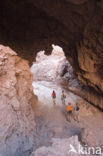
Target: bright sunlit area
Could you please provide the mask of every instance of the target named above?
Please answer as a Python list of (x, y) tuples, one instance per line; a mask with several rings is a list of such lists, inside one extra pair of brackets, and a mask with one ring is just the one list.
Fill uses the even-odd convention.
[[(53, 50), (52, 51), (50, 56), (49, 54), (49, 56), (45, 54), (45, 51), (42, 51), (38, 52), (36, 59), (36, 62), (33, 62), (33, 64), (31, 67), (31, 71), (33, 74), (33, 83), (34, 92), (38, 97), (39, 101), (43, 103), (44, 105), (53, 106), (52, 95), (53, 89), (56, 93), (56, 105), (61, 105), (62, 103), (61, 99), (62, 91), (63, 90), (64, 90), (66, 97), (66, 106), (70, 101), (74, 106), (78, 97), (65, 89), (63, 86), (66, 82), (66, 87), (72, 83), (77, 83), (75, 79), (75, 82), (74, 82), (73, 71), (72, 67), (66, 58), (63, 50), (60, 46), (54, 45), (52, 45)], [(69, 83), (70, 81), (70, 84)]]

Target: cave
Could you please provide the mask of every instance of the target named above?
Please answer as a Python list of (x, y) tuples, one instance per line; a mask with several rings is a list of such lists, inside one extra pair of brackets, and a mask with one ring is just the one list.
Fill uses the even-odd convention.
[[(64, 141), (65, 147), (67, 147), (65, 138), (68, 138), (71, 143), (76, 144), (80, 142), (83, 146), (84, 143), (90, 146), (103, 146), (101, 129), (103, 128), (102, 120), (103, 116), (102, 114), (103, 110), (103, 73), (102, 75), (103, 67), (103, 0), (24, 0), (3, 0), (0, 4), (0, 100), (0, 119), (1, 123), (0, 130), (1, 135), (0, 152), (1, 156), (40, 156), (43, 151), (45, 156), (48, 156), (48, 152), (53, 155), (48, 148), (55, 153), (56, 149), (53, 145), (56, 143), (58, 146), (62, 146)], [(58, 91), (58, 97), (62, 90), (64, 90), (69, 98), (68, 101), (75, 104), (79, 103), (81, 118), (81, 125), (72, 123), (68, 123), (65, 119), (65, 109), (59, 108), (58, 106), (46, 109), (42, 104), (36, 91), (38, 92), (38, 85), (34, 83), (34, 94), (32, 84), (34, 80), (42, 81), (41, 86), (46, 80), (45, 85), (48, 85), (49, 80), (54, 86), (54, 91), (58, 87), (53, 84), (55, 80), (58, 86), (62, 86)], [(65, 55), (64, 62), (60, 62), (58, 66), (60, 66), (59, 70), (54, 67), (55, 71), (54, 78), (48, 73), (53, 72), (50, 68), (45, 68), (53, 63), (49, 64), (49, 57), (52, 57), (53, 48), (56, 49), (59, 45), (60, 47), (54, 59), (61, 54), (61, 48), (63, 52), (60, 59), (62, 59)], [(47, 65), (43, 67), (41, 62), (37, 57), (40, 53), (46, 60)], [(83, 124), (91, 129), (89, 130), (83, 130)], [(97, 123), (96, 130), (94, 130), (93, 123)], [(32, 65), (34, 65), (34, 72), (30, 71)], [(60, 152), (56, 154), (60, 156)], [(42, 76), (38, 75), (42, 73)], [(70, 132), (68, 130), (70, 126)], [(44, 70), (46, 74), (45, 77)], [(50, 119), (49, 121), (48, 115)], [(41, 98), (42, 100), (42, 93)]]
[(41, 51), (37, 53), (36, 59), (33, 63), (31, 67), (31, 71), (33, 75), (33, 82), (32, 84), (34, 89), (34, 93), (38, 98), (39, 102), (40, 102), (43, 104), (49, 106), (47, 107), (52, 107), (53, 105), (52, 93), (53, 89), (56, 93), (57, 95), (56, 101), (55, 101), (57, 106), (60, 106), (62, 102), (61, 98), (62, 92), (63, 91), (65, 90), (67, 99), (64, 102), (65, 105), (68, 105), (68, 102), (71, 102), (74, 106), (76, 103), (76, 102), (78, 99), (76, 95), (74, 96), (71, 92), (70, 94), (72, 95), (67, 95), (70, 93), (65, 89), (72, 87), (80, 87), (79, 81), (77, 80), (72, 67), (70, 63), (67, 59), (63, 50), (60, 46), (52, 44), (51, 47), (52, 47), (52, 51), (51, 54), (47, 55), (45, 50)]
[(3, 0), (0, 5), (0, 18), (1, 22), (0, 27), (0, 42), (1, 44), (9, 46), (18, 53), (19, 56), (29, 61), (30, 66), (35, 58), (38, 51), (45, 49), (46, 53), (50, 55), (51, 49), (51, 44), (60, 45), (64, 49), (66, 57), (67, 57), (74, 69), (74, 71), (78, 78), (86, 88), (90, 94), (92, 94), (98, 97), (99, 96), (101, 100), (92, 100), (88, 97), (84, 97), (94, 104), (102, 109), (101, 103), (103, 91), (103, 87), (102, 76), (101, 74), (103, 65), (102, 62), (103, 58), (102, 51), (103, 31), (102, 26), (102, 1), (94, 0), (89, 1), (89, 0), (77, 1), (73, 0), (59, 1), (52, 2), (51, 0), (47, 1), (25, 1), (27, 2), (21, 1), (15, 1), (9, 0), (11, 1)]

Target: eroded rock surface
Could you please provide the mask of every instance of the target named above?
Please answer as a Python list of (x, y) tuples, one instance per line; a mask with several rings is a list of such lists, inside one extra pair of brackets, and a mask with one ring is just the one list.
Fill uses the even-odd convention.
[(33, 95), (32, 82), (32, 75), (31, 75), (27, 61), (24, 60), (17, 56), (17, 54), (8, 47), (3, 47), (5, 46), (0, 45), (0, 156), (21, 156), (29, 154), (30, 151), (33, 146), (33, 141), (35, 134), (35, 126), (36, 126), (34, 118), (34, 113), (33, 113), (31, 105), (35, 104), (37, 99), (36, 100), (36, 96)]
[(56, 1), (48, 0), (25, 0), (27, 1), (22, 0), (17, 2), (12, 0), (5, 0), (0, 3), (0, 19), (1, 23), (0, 28), (0, 42), (4, 44), (9, 45), (18, 52), (19, 56), (28, 59), (31, 63), (36, 55), (38, 51), (45, 49), (48, 54), (51, 50), (50, 44), (56, 44), (61, 46), (64, 50), (67, 58), (70, 62), (73, 68), (75, 73), (80, 81), (85, 86), (86, 90), (82, 90), (81, 95), (84, 91), (84, 97), (89, 101), (103, 110), (103, 100), (102, 96), (103, 92), (103, 77), (101, 73), (103, 66), (103, 50), (102, 52), (103, 44), (103, 28), (102, 30), (103, 22), (103, 0), (54, 0)]
[(62, 48), (56, 45), (52, 45), (53, 51), (52, 49), (51, 55), (46, 55), (45, 52), (46, 51), (42, 51), (38, 52), (38, 53), (36, 57), (36, 63), (35, 61), (31, 67), (31, 72), (32, 72), (34, 77), (34, 81), (45, 81), (61, 84), (68, 83), (70, 87), (71, 86), (77, 86), (75, 87), (79, 86), (79, 82), (77, 81), (76, 77), (73, 72), (73, 69), (69, 62), (66, 58), (66, 57)]
[(81, 70), (81, 71), (78, 72), (78, 79), (87, 86), (91, 86), (92, 87), (99, 92), (103, 92), (103, 79), (102, 72), (103, 64), (102, 66), (103, 58), (103, 44), (102, 46), (103, 38), (103, 32), (102, 21), (102, 17), (99, 13), (99, 15), (95, 16), (88, 24), (85, 30), (83, 35), (84, 37), (83, 41), (82, 41), (80, 46), (78, 48), (78, 60), (79, 66)]
[(46, 81), (55, 81), (60, 78), (60, 71), (62, 66), (65, 65), (66, 57), (65, 58), (64, 53), (62, 49), (63, 48), (58, 47), (60, 46), (55, 46), (55, 47), (52, 52), (51, 55), (48, 56), (44, 54), (44, 51), (42, 51), (38, 53), (36, 59), (36, 63), (35, 61), (31, 68), (31, 70), (34, 76), (34, 80), (43, 81), (43, 80)]

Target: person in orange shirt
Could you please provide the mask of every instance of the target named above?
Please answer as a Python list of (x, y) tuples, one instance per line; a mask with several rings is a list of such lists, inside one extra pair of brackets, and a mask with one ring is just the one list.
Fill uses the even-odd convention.
[(54, 106), (56, 103), (56, 93), (53, 89), (52, 96)]
[(73, 108), (70, 102), (69, 102), (67, 107), (66, 108), (66, 114), (67, 120), (71, 122), (71, 119)]

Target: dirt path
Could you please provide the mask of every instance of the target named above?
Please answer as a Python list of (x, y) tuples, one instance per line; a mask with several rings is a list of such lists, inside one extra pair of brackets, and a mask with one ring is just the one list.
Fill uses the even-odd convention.
[(52, 108), (45, 106), (44, 107), (40, 106), (41, 107), (37, 109), (37, 108), (35, 109), (36, 113), (36, 117), (37, 129), (36, 127), (37, 139), (35, 141), (35, 148), (42, 146), (47, 146), (51, 144), (51, 138), (68, 138), (74, 135), (77, 135), (80, 131), (79, 125), (76, 125), (76, 124), (72, 122), (73, 123), (69, 123), (66, 119), (64, 114), (64, 110), (63, 107), (57, 106), (52, 107)]
[[(62, 106), (61, 100), (61, 96), (62, 90), (61, 86), (57, 86), (56, 84), (44, 81), (40, 81), (38, 82), (33, 82), (34, 89), (34, 93), (37, 95), (40, 102), (49, 107), (52, 107), (53, 105), (51, 95), (53, 90), (57, 91), (56, 92), (56, 105), (58, 106)], [(71, 102), (73, 106), (75, 105), (77, 100), (80, 99), (80, 98), (72, 93), (65, 90), (66, 98), (66, 106), (68, 102)]]
[[(49, 84), (49, 88), (47, 83), (45, 81), (45, 85), (42, 85), (40, 84), (44, 82), (38, 83), (35, 82), (33, 85), (34, 85), (35, 94), (38, 96), (40, 102), (42, 102), (43, 103), (39, 105), (34, 108), (36, 120), (37, 126), (36, 130), (37, 134), (37, 136), (35, 142), (35, 148), (37, 148), (41, 146), (47, 146), (51, 144), (51, 138), (68, 138), (74, 135), (77, 135), (80, 131), (80, 126), (79, 124), (72, 121), (72, 123), (70, 123), (66, 120), (65, 113), (65, 107), (62, 105), (60, 97), (61, 93), (61, 88), (54, 85)], [(75, 106), (76, 99), (77, 97), (72, 94), (73, 93), (67, 93), (66, 91), (67, 100), (65, 101), (71, 101)], [(55, 89), (57, 94), (56, 106), (53, 105), (51, 95), (53, 89)]]
[[(35, 149), (36, 149), (41, 146), (49, 146), (51, 143), (51, 138), (68, 138), (74, 135), (78, 135), (79, 131), (80, 133), (81, 128), (89, 128), (99, 140), (101, 145), (103, 144), (103, 137), (102, 133), (103, 129), (103, 114), (99, 112), (99, 114), (97, 111), (96, 115), (91, 114), (86, 116), (85, 115), (81, 116), (81, 122), (79, 123), (75, 122), (73, 119), (71, 123), (70, 123), (66, 120), (65, 113), (65, 108), (61, 103), (60, 95), (61, 95), (62, 88), (50, 83), (46, 82), (33, 82), (35, 93), (38, 97), (41, 104), (40, 104), (34, 108), (37, 126), (36, 125), (36, 130)], [(65, 91), (66, 97), (67, 95), (66, 103), (66, 105), (68, 101), (72, 101), (71, 102), (74, 106), (77, 100), (80, 98), (72, 93)], [(56, 106), (53, 106), (51, 95), (53, 89), (57, 92)]]

